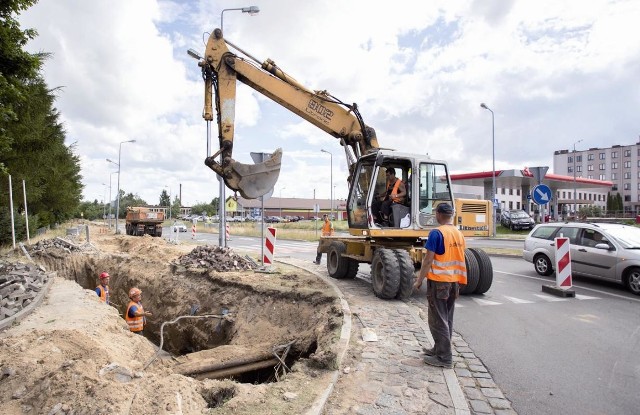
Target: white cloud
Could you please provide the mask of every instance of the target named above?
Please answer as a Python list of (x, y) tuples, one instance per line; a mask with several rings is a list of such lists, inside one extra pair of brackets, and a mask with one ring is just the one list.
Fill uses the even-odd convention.
[[(347, 2), (275, 0), (255, 3), (261, 10), (255, 17), (232, 10), (224, 13), (225, 36), (260, 60), (271, 58), (286, 72), (311, 89), (326, 90), (348, 103), (357, 103), (366, 123), (377, 130), (380, 145), (447, 160), (455, 173), (491, 169), (491, 115), (478, 104), (485, 102), (495, 111), (496, 165), (498, 169), (551, 164), (553, 151), (570, 147), (579, 136), (586, 148), (631, 143), (637, 138), (637, 74), (640, 67), (640, 38), (632, 35), (640, 18), (640, 4), (632, 0), (596, 0), (580, 3), (552, 0), (534, 2), (498, 1), (403, 1), (389, 6), (361, 0)], [(104, 159), (117, 159), (119, 142), (135, 138), (137, 143), (123, 145), (121, 185), (125, 191), (138, 194), (153, 204), (166, 184), (176, 195), (182, 183), (184, 204), (210, 200), (218, 194), (216, 175), (202, 164), (206, 153), (205, 124), (201, 118), (204, 88), (197, 63), (185, 54), (188, 47), (204, 52), (203, 35), (219, 26), (221, 9), (247, 6), (238, 0), (222, 4), (205, 1), (42, 0), (20, 18), (24, 27), (36, 27), (40, 36), (28, 47), (53, 53), (43, 72), (50, 86), (63, 86), (57, 103), (71, 142), (77, 141), (82, 163), (86, 199), (101, 198), (112, 167)], [(337, 140), (245, 86), (238, 87), (234, 155), (241, 162), (250, 163), (249, 152), (284, 149), (283, 170), (275, 192), (284, 187), (283, 196), (313, 197), (329, 198), (331, 176), (324, 148), (333, 153), (333, 179), (338, 196), (346, 197), (346, 162)], [(217, 148), (217, 126), (212, 126), (214, 152)]]

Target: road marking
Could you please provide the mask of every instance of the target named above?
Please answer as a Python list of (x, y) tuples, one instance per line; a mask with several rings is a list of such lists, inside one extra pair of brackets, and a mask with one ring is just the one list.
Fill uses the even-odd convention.
[(471, 298), (473, 301), (482, 306), (487, 305), (501, 305), (502, 303), (492, 301), (488, 300), (481, 299), (475, 298)]
[[(640, 299), (613, 293), (597, 289), (586, 287), (579, 285), (573, 284), (573, 288), (577, 288), (598, 293), (602, 295), (606, 295), (622, 299), (636, 302), (640, 303)], [(494, 270), (494, 273), (498, 273), (531, 279), (532, 279), (549, 283), (549, 282), (553, 282), (548, 278), (532, 276), (501, 271)]]
[(535, 302), (533, 301), (527, 300), (514, 297), (506, 296), (502, 296), (504, 297), (513, 303), (518, 304), (530, 304)]
[(575, 295), (576, 299), (581, 300), (588, 300), (597, 299), (601, 299), (601, 297), (595, 297), (578, 294)]
[(533, 294), (537, 297), (543, 300), (550, 302), (556, 302), (567, 301), (567, 298), (558, 298), (541, 294)]

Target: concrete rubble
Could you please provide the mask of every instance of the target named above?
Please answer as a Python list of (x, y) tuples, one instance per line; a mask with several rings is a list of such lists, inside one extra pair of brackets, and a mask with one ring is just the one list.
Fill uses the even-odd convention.
[(28, 252), (31, 256), (48, 255), (57, 256), (56, 253), (60, 255), (70, 254), (76, 252), (82, 252), (92, 250), (96, 250), (94, 246), (90, 244), (79, 245), (61, 237), (57, 237), (55, 238), (42, 240), (32, 245), (27, 247)]
[(0, 262), (0, 321), (14, 315), (29, 305), (39, 293), (52, 274), (48, 273), (41, 267), (32, 264)]
[(251, 270), (255, 268), (255, 264), (253, 261), (236, 254), (229, 248), (222, 248), (218, 246), (198, 246), (188, 254), (180, 257), (177, 264), (188, 268), (192, 267), (210, 269), (220, 272)]

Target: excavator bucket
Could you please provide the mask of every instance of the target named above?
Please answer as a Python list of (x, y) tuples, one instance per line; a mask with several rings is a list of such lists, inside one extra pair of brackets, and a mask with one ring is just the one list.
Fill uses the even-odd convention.
[(239, 191), (244, 198), (251, 199), (257, 198), (269, 192), (275, 185), (278, 179), (281, 167), (282, 149), (278, 148), (271, 156), (268, 160), (253, 165), (240, 163), (234, 160), (230, 163), (231, 170), (230, 179), (225, 178), (225, 182), (231, 189)]

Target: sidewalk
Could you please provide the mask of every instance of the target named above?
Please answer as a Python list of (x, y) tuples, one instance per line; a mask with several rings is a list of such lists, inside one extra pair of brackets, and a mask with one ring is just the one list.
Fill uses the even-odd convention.
[[(375, 296), (369, 282), (363, 280), (363, 274), (352, 280), (336, 280), (328, 277), (324, 263), (316, 266), (309, 261), (288, 258), (286, 262), (312, 272), (325, 280), (343, 294), (346, 321), (350, 319), (350, 338), (341, 343), (347, 348), (332, 389), (316, 413), (328, 415), (349, 414), (369, 415), (412, 414), (482, 414), (515, 415), (510, 402), (506, 399), (486, 368), (460, 336), (454, 332), (454, 369), (445, 369), (428, 366), (422, 360), (422, 347), (432, 348), (433, 340), (428, 328), (426, 298), (424, 293), (414, 295), (409, 301), (381, 300)], [(362, 338), (362, 323), (352, 314), (357, 314), (365, 325), (376, 333), (378, 342), (364, 342)]]

